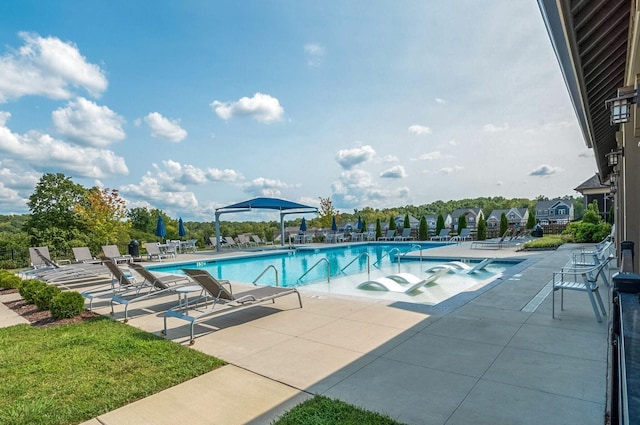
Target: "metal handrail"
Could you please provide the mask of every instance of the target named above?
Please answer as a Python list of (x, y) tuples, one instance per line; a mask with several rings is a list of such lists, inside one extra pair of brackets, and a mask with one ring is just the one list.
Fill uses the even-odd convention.
[[(422, 250), (422, 246), (417, 244), (412, 244), (409, 250), (399, 255), (398, 259), (398, 263), (400, 263), (400, 259), (410, 253), (412, 248), (416, 247), (419, 249), (420, 255), (420, 262), (421, 264), (423, 259)], [(398, 266), (399, 271), (400, 270), (400, 266)]]
[(279, 285), (278, 272), (274, 265), (269, 265), (260, 273), (252, 283), (255, 285), (257, 285), (256, 283), (269, 269), (273, 269), (275, 273), (275, 286), (278, 287)]
[(368, 280), (370, 280), (370, 257), (369, 253), (365, 252), (362, 252), (352, 260), (344, 267), (340, 270), (340, 273), (344, 273), (344, 270), (352, 264), (357, 260), (363, 255), (367, 257), (367, 268)]
[(392, 248), (381, 257), (381, 258), (372, 264), (375, 266), (377, 265), (375, 264), (380, 264), (380, 263), (384, 258), (388, 256), (390, 257), (390, 254), (394, 251), (398, 251), (399, 254), (400, 252), (399, 248)]
[(329, 284), (330, 282), (330, 264), (327, 258), (322, 258), (316, 262), (313, 266), (297, 279), (298, 282), (301, 282), (302, 278), (305, 276), (323, 261), (327, 263), (327, 280)]

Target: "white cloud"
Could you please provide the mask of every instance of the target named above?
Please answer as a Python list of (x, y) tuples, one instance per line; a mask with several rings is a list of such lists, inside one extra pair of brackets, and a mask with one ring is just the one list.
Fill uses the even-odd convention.
[(435, 98), (435, 102), (439, 104), (444, 104), (447, 102), (444, 99), (440, 98)]
[(180, 142), (187, 137), (187, 132), (179, 125), (179, 121), (166, 118), (157, 112), (151, 112), (144, 119), (145, 123), (150, 127), (151, 131), (152, 137), (162, 139), (173, 142)]
[(68, 102), (66, 107), (55, 110), (52, 114), (52, 119), (57, 133), (79, 144), (97, 147), (105, 147), (117, 141), (123, 140), (126, 136), (122, 126), (126, 120), (105, 106), (99, 106), (95, 103), (79, 96), (76, 100)]
[(248, 117), (264, 123), (268, 123), (281, 120), (284, 114), (284, 110), (280, 104), (278, 99), (267, 94), (263, 94), (258, 92), (252, 98), (244, 97), (235, 102), (227, 102), (213, 101), (210, 105), (214, 111), (221, 119), (228, 120), (234, 117)]
[(463, 170), (464, 167), (460, 166), (455, 166), (451, 167), (444, 167), (439, 170), (440, 173), (442, 174), (446, 174), (446, 175), (455, 173), (460, 171)]
[(399, 158), (397, 156), (393, 155), (386, 155), (382, 160), (382, 162), (387, 163), (399, 162)]
[(434, 151), (427, 153), (423, 154), (418, 157), (421, 160), (429, 160), (429, 161), (443, 158), (442, 152), (438, 151)]
[(397, 178), (395, 179), (405, 178), (408, 176), (406, 172), (404, 167), (401, 165), (396, 165), (380, 173), (380, 177), (385, 178)]
[(6, 113), (0, 113), (0, 151), (5, 152), (9, 158), (13, 158), (17, 161), (26, 162), (32, 167), (38, 170), (49, 170), (53, 169), (82, 177), (97, 178), (119, 175), (127, 175), (129, 171), (123, 158), (108, 150), (85, 147), (80, 147), (55, 139), (47, 134), (34, 131), (21, 135), (12, 132), (5, 124), (10, 114)]
[(79, 87), (85, 89), (92, 97), (98, 97), (107, 89), (108, 83), (103, 71), (96, 65), (87, 62), (85, 57), (81, 55), (76, 45), (69, 42), (64, 42), (54, 37), (43, 38), (33, 33), (21, 32), (20, 36), (25, 44), (17, 50), (6, 54), (0, 57), (0, 104), (27, 95), (34, 95), (43, 96), (54, 99), (67, 99), (73, 96), (73, 88)]
[(416, 124), (415, 124), (408, 127), (408, 131), (410, 134), (419, 135), (429, 134), (431, 133), (431, 129), (429, 127)]
[(245, 186), (244, 192), (252, 196), (256, 196), (277, 197), (281, 196), (281, 189), (290, 187), (291, 186), (279, 180), (269, 179), (260, 177), (253, 180)]
[(232, 169), (224, 169), (222, 170), (214, 168), (208, 168), (206, 174), (207, 178), (211, 181), (218, 181), (235, 182), (244, 179), (243, 175), (237, 171)]
[(454, 139), (450, 139), (452, 140), (449, 140), (448, 144), (452, 146), (457, 146), (458, 144), (458, 142)]
[(529, 175), (532, 176), (542, 176), (542, 177), (551, 175), (556, 174), (564, 170), (561, 169), (563, 168), (547, 165), (548, 164), (543, 164), (538, 167), (530, 172)]
[(503, 126), (500, 126), (492, 124), (485, 124), (483, 127), (483, 131), (491, 133), (500, 132), (508, 130), (508, 124), (505, 123)]
[(326, 49), (321, 45), (317, 43), (309, 43), (304, 46), (304, 50), (307, 57), (307, 66), (311, 68), (317, 67), (321, 65), (325, 55)]
[(336, 160), (340, 165), (344, 169), (350, 169), (354, 166), (361, 163), (368, 161), (375, 155), (375, 151), (372, 147), (368, 145), (364, 145), (364, 146), (348, 149), (339, 150), (336, 155)]

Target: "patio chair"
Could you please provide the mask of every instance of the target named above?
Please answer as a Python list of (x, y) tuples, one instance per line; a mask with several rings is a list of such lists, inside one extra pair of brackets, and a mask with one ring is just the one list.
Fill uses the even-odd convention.
[(92, 311), (92, 303), (95, 298), (102, 298), (111, 297), (119, 292), (126, 291), (132, 289), (142, 290), (146, 286), (151, 285), (144, 280), (136, 280), (132, 274), (121, 269), (116, 262), (108, 258), (104, 257), (102, 260), (104, 265), (111, 274), (110, 284), (82, 292), (81, 295), (85, 298), (89, 300), (89, 311)]
[(154, 259), (161, 261), (172, 256), (161, 251), (159, 245), (155, 242), (145, 242), (145, 247), (147, 251), (147, 256), (149, 261), (154, 261)]
[(190, 252), (192, 253), (196, 253), (197, 251), (197, 240), (195, 239), (190, 239), (182, 243), (182, 251), (186, 253)]
[(143, 282), (137, 287), (119, 292), (111, 297), (111, 315), (114, 316), (114, 303), (125, 305), (124, 314), (124, 322), (128, 323), (128, 309), (130, 304), (168, 293), (175, 293), (179, 295), (179, 304), (183, 293), (192, 292), (200, 290), (199, 286), (193, 284), (187, 276), (177, 275), (171, 275), (157, 276), (139, 264), (133, 263), (130, 267), (143, 278)]
[(252, 239), (259, 245), (261, 244), (268, 245), (273, 245), (273, 241), (268, 241), (264, 239), (262, 239), (257, 235), (253, 234), (255, 235), (251, 235)]
[(403, 228), (402, 234), (394, 236), (394, 240), (403, 241), (413, 240), (413, 238), (411, 235), (411, 228)]
[(102, 264), (102, 260), (98, 259), (92, 255), (88, 247), (73, 247), (72, 249), (76, 263), (100, 264)]
[(105, 245), (107, 246), (102, 246), (102, 250), (105, 257), (115, 262), (116, 264), (121, 263), (133, 263), (133, 257), (128, 254), (122, 255), (119, 251), (118, 247), (115, 245)]
[[(595, 315), (598, 322), (602, 321), (598, 306), (602, 313), (606, 317), (606, 310), (599, 292), (598, 279), (607, 265), (614, 257), (611, 255), (599, 264), (593, 267), (589, 268), (580, 267), (576, 268), (563, 268), (558, 272), (553, 272), (552, 285), (552, 318), (555, 318), (555, 292), (560, 290), (561, 304), (561, 310), (564, 310), (564, 290), (570, 290), (586, 292), (591, 303)], [(581, 276), (582, 282), (578, 281)]]
[(471, 238), (470, 233), (471, 235), (471, 229), (467, 228), (463, 228), (458, 235), (454, 236), (450, 238), (450, 241), (455, 241), (459, 243), (463, 241), (470, 240)]
[[(164, 326), (163, 335), (167, 334), (167, 317), (174, 317), (190, 322), (190, 344), (195, 343), (194, 334), (194, 326), (197, 321), (207, 317), (234, 309), (248, 307), (268, 301), (275, 302), (276, 298), (296, 293), (301, 309), (302, 304), (300, 295), (296, 288), (286, 287), (262, 286), (236, 294), (232, 294), (232, 288), (228, 281), (220, 281), (204, 270), (190, 269), (183, 269), (184, 273), (203, 288), (205, 295), (173, 308), (168, 309), (164, 316)], [(189, 314), (190, 310), (196, 314)], [(228, 284), (229, 290), (224, 286)]]
[(388, 229), (385, 235), (378, 238), (378, 241), (393, 241), (395, 236), (395, 229), (390, 229), (389, 231)]
[(510, 245), (504, 240), (512, 234), (512, 228), (508, 228), (499, 240), (494, 240), (476, 241), (472, 242), (471, 247), (472, 249), (479, 248), (500, 249), (505, 246)]
[(449, 237), (450, 230), (447, 228), (445, 228), (440, 230), (439, 234), (434, 236), (429, 239), (432, 241), (438, 241), (449, 240), (450, 236)]
[(63, 265), (51, 260), (48, 247), (31, 247), (29, 250), (32, 264), (36, 264), (36, 268), (32, 270), (21, 272), (21, 276), (27, 278), (36, 278), (50, 283), (92, 277), (105, 273), (107, 271), (98, 264), (86, 264), (82, 263), (76, 264), (71, 264), (68, 259), (69, 264)]
[(437, 264), (430, 267), (425, 270), (425, 272), (435, 272), (441, 269), (447, 269), (449, 273), (457, 273), (472, 274), (484, 269), (489, 264), (494, 261), (494, 258), (487, 258), (472, 266), (466, 263), (459, 261), (452, 261), (441, 264)]
[(237, 243), (233, 237), (232, 237), (226, 236), (228, 237), (224, 237), (225, 245), (226, 246), (229, 248), (239, 248), (239, 244)]

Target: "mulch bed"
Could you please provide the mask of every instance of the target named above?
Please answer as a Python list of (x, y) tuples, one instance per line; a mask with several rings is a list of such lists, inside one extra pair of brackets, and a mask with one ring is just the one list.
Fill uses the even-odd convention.
[[(78, 316), (66, 319), (57, 319), (52, 316), (50, 310), (39, 311), (37, 307), (33, 304), (28, 304), (22, 299), (13, 301), (3, 303), (9, 308), (23, 317), (30, 322), (32, 326), (45, 328), (60, 325), (78, 323), (85, 321), (100, 315), (85, 310)], [(4, 289), (0, 291), (0, 295), (19, 292), (15, 289)]]

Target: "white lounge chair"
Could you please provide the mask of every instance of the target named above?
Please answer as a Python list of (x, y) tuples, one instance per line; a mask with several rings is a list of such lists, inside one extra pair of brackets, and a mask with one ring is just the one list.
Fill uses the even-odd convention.
[(425, 285), (424, 281), (417, 282), (411, 285), (403, 285), (392, 279), (388, 277), (380, 277), (375, 279), (374, 279), (363, 282), (357, 285), (357, 288), (362, 289), (369, 289), (386, 291), (404, 293), (410, 293)]
[(434, 272), (441, 269), (446, 269), (450, 273), (460, 273), (471, 274), (481, 270), (495, 260), (492, 258), (487, 258), (472, 266), (472, 265), (458, 261), (452, 261), (442, 264), (438, 264), (430, 267), (425, 270), (425, 272)]

